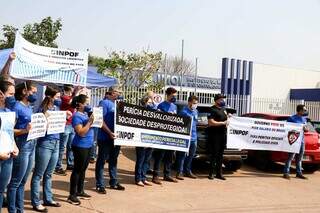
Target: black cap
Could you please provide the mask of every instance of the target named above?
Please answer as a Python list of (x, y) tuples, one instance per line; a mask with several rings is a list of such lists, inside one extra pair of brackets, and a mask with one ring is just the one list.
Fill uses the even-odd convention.
[(216, 102), (218, 100), (222, 98), (226, 98), (226, 96), (221, 94), (216, 94), (214, 97), (214, 101)]

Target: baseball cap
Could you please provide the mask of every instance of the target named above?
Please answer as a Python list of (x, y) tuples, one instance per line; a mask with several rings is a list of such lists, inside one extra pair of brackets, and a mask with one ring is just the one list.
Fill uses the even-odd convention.
[(221, 94), (216, 94), (214, 97), (214, 101), (216, 101), (222, 98), (226, 98), (226, 96)]

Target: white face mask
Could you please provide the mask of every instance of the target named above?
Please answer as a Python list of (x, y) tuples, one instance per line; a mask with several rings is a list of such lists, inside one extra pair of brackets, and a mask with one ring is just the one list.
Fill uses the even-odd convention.
[(191, 110), (196, 110), (198, 106), (198, 104), (192, 104), (191, 108), (193, 109)]

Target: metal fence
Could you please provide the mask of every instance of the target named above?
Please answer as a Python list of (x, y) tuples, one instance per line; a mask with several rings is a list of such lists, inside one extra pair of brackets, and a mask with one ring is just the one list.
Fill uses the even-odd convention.
[[(226, 99), (226, 103), (231, 107), (236, 109), (238, 115), (251, 112), (259, 113), (282, 114), (288, 114), (286, 115), (294, 114), (296, 110), (296, 106), (299, 104), (304, 104), (307, 108), (309, 112), (309, 118), (313, 120), (320, 120), (320, 102), (309, 102), (301, 100), (278, 99), (260, 98), (253, 97), (249, 96), (244, 96), (228, 95)], [(199, 99), (199, 104), (203, 106), (208, 106), (213, 105), (214, 93), (207, 93), (186, 91), (182, 91), (182, 93), (178, 92), (178, 102), (182, 103), (186, 103), (189, 96), (192, 95), (196, 95)], [(139, 101), (148, 90), (147, 88), (125, 87), (122, 92), (122, 96), (123, 95), (126, 102), (138, 105)], [(98, 88), (91, 90), (91, 102), (94, 106), (98, 105), (99, 101), (103, 99), (108, 88)], [(164, 94), (164, 89), (161, 89), (154, 91), (157, 94)]]

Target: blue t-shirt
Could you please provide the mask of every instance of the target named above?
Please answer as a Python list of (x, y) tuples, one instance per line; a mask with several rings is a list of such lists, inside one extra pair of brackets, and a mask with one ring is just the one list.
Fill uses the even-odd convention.
[[(42, 142), (40, 141), (55, 140), (59, 140), (60, 138), (60, 134), (53, 134), (47, 135), (47, 132), (45, 136), (38, 139), (38, 141), (39, 141)], [(56, 106), (55, 105), (52, 109), (48, 109), (48, 111), (59, 111), (59, 108)], [(40, 107), (39, 110), (40, 113), (44, 111), (41, 108)]]
[[(106, 124), (111, 131), (114, 132), (114, 120), (115, 106), (115, 102), (111, 100), (107, 99), (103, 99), (105, 100), (100, 101), (99, 106), (103, 108), (103, 119)], [(103, 141), (110, 139), (109, 134), (106, 132), (101, 128), (98, 130), (98, 134), (97, 139)]]
[(179, 115), (184, 116), (188, 116), (193, 118), (192, 124), (191, 135), (191, 140), (192, 142), (196, 142), (197, 140), (197, 134), (198, 112), (197, 110), (192, 110), (187, 106), (186, 106), (180, 111)]
[[(306, 118), (302, 116), (300, 116), (296, 114), (292, 116), (287, 119), (287, 122), (302, 124), (306, 124), (307, 122)], [(302, 138), (302, 143), (304, 143), (304, 134)]]
[[(33, 111), (32, 112), (32, 107), (29, 105), (25, 105), (20, 102), (16, 102), (16, 103), (13, 108), (12, 111), (16, 112), (17, 121), (16, 122), (15, 129), (26, 129), (28, 124), (31, 122), (31, 118)], [(21, 140), (26, 140), (28, 135), (28, 133), (16, 137)]]
[(177, 106), (174, 104), (170, 102), (166, 101), (162, 102), (158, 105), (157, 109), (158, 108), (160, 111), (165, 112), (171, 113), (173, 114), (177, 114)]
[[(87, 133), (84, 137), (81, 136), (76, 133), (72, 143), (72, 145), (77, 147), (84, 148), (90, 148), (93, 146), (94, 138), (94, 129), (92, 128), (90, 128)], [(74, 129), (79, 124), (83, 126), (84, 126), (88, 123), (89, 119), (88, 115), (80, 112), (75, 112), (73, 115), (72, 120), (72, 125)]]

